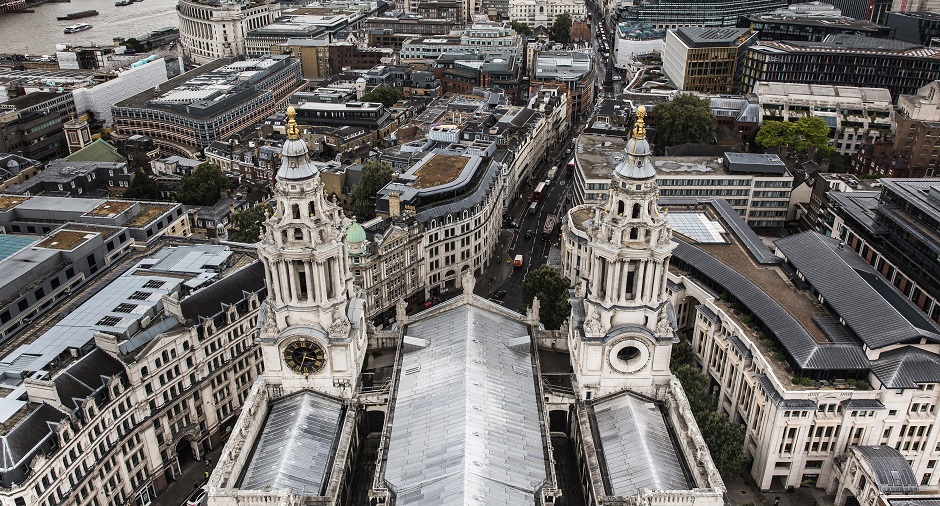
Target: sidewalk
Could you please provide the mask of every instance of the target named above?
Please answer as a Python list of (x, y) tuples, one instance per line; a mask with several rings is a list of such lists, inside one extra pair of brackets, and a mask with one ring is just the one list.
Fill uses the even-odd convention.
[(201, 487), (208, 479), (207, 473), (211, 473), (216, 464), (224, 446), (224, 444), (207, 453), (212, 463), (209, 467), (206, 467), (205, 462), (201, 461), (188, 462), (182, 466), (182, 476), (175, 481), (169, 484), (166, 490), (159, 494), (152, 504), (154, 506), (176, 506), (185, 505), (186, 500), (195, 488), (198, 488), (196, 484)]
[(824, 490), (818, 488), (804, 487), (796, 489), (792, 492), (781, 489), (771, 489), (765, 492), (760, 491), (750, 476), (724, 482), (727, 488), (728, 502), (731, 506), (744, 506), (750, 504), (754, 506), (775, 506), (776, 499), (780, 498), (778, 506), (833, 506), (833, 499), (827, 495)]
[(509, 247), (514, 234), (514, 229), (501, 229), (499, 239), (489, 266), (484, 272), (476, 284), (475, 294), (485, 297), (489, 297), (512, 273), (513, 269), (510, 256)]

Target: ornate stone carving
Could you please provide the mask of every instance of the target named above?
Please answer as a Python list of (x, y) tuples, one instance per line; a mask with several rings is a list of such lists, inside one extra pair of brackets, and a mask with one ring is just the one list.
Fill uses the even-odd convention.
[(597, 336), (603, 334), (603, 327), (598, 319), (595, 315), (592, 315), (586, 319), (584, 323), (584, 331), (587, 336)]
[(659, 336), (667, 336), (672, 334), (673, 330), (671, 325), (669, 324), (665, 308), (659, 314), (658, 322), (655, 330), (655, 334)]
[(347, 317), (337, 311), (333, 316), (333, 321), (328, 331), (330, 339), (340, 339), (348, 337), (351, 325)]

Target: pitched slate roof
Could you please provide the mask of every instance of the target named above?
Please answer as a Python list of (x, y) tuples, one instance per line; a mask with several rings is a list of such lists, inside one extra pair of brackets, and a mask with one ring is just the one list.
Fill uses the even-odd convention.
[(81, 149), (65, 157), (66, 160), (73, 161), (104, 162), (121, 162), (126, 161), (126, 158), (118, 152), (117, 148), (106, 141), (102, 139), (98, 139)]
[(910, 493), (919, 491), (918, 481), (905, 457), (892, 447), (882, 445), (880, 446), (857, 446), (853, 447), (863, 460), (867, 462), (873, 470), (875, 481), (881, 493)]
[(22, 464), (24, 459), (32, 459), (34, 449), (44, 440), (49, 437), (53, 437), (53, 428), (68, 415), (47, 404), (42, 404), (7, 434), (0, 437), (0, 471), (12, 469)]
[(181, 301), (180, 305), (182, 313), (187, 322), (197, 322), (199, 317), (211, 318), (223, 310), (223, 304), (230, 305), (241, 301), (245, 296), (245, 292), (255, 292), (265, 287), (265, 275), (263, 266), (259, 260), (228, 275), (220, 280), (196, 292)]
[(114, 376), (125, 372), (123, 365), (116, 359), (99, 348), (96, 348), (60, 373), (53, 380), (58, 395), (63, 405), (72, 409), (78, 409), (84, 399), (92, 395), (107, 384), (108, 379)]
[(872, 371), (879, 380), (888, 388), (898, 389), (907, 388), (916, 388), (919, 383), (940, 383), (940, 355), (912, 346), (908, 346), (883, 353), (872, 363)]
[(761, 321), (783, 346), (799, 367), (804, 370), (825, 369), (852, 370), (867, 370), (870, 366), (868, 359), (858, 345), (847, 343), (817, 343), (799, 321), (775, 300), (758, 286), (741, 274), (706, 252), (680, 240), (673, 254), (674, 258), (690, 266), (729, 292)]
[(881, 277), (876, 271), (852, 250), (840, 248), (840, 240), (814, 232), (805, 232), (773, 241), (787, 259), (826, 301), (852, 331), (870, 348), (878, 348), (924, 338), (940, 343), (940, 329), (915, 306)]

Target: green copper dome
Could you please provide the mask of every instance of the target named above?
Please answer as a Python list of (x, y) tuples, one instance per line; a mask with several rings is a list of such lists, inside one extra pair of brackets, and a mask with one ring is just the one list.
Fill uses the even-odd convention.
[(366, 235), (365, 231), (362, 226), (358, 224), (355, 217), (353, 217), (353, 221), (347, 229), (347, 235), (346, 239), (348, 243), (363, 243), (366, 239)]

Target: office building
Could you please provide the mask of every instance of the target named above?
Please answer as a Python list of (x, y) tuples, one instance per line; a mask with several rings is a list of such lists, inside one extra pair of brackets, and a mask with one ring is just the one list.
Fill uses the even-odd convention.
[(550, 0), (546, 1), (526, 0), (509, 0), (509, 20), (524, 23), (531, 28), (542, 27), (551, 27), (558, 15), (565, 13), (569, 14), (574, 22), (585, 19), (588, 11), (584, 0)]
[(867, 20), (861, 20), (842, 15), (841, 11), (829, 4), (817, 2), (790, 5), (767, 14), (744, 15), (739, 20), (737, 26), (758, 32), (760, 41), (782, 40), (823, 42), (828, 35), (857, 35), (880, 38), (894, 38), (894, 27), (880, 25)]
[(271, 24), (280, 14), (280, 4), (275, 2), (242, 0), (235, 2), (203, 2), (196, 0), (180, 0), (177, 6), (180, 36), (180, 46), (183, 56), (198, 64), (206, 64), (218, 59), (229, 58), (246, 54), (245, 35), (252, 30)]
[[(438, 17), (431, 15), (426, 16), (421, 14), (407, 13), (398, 10), (386, 12), (380, 16), (366, 18), (363, 22), (363, 30), (369, 33), (375, 30), (390, 30), (395, 34), (426, 35), (446, 35), (462, 24), (448, 17)], [(376, 47), (373, 43), (369, 46)]]
[(746, 1), (742, 0), (721, 1), (715, 0), (697, 0), (692, 2), (679, 0), (643, 0), (630, 5), (622, 5), (611, 15), (621, 22), (645, 24), (650, 24), (655, 28), (665, 29), (685, 26), (730, 27), (736, 26), (740, 16), (751, 14), (763, 14), (786, 6), (786, 3), (775, 0)]
[(884, 88), (866, 88), (812, 84), (778, 83), (761, 82), (756, 85), (753, 92), (757, 97), (760, 106), (761, 120), (793, 121), (806, 115), (822, 118), (831, 129), (832, 145), (840, 154), (851, 155), (866, 142), (877, 142), (890, 134), (894, 117), (894, 109), (889, 91)]
[(42, 161), (48, 160), (68, 153), (67, 145), (63, 128), (70, 117), (76, 113), (74, 100), (72, 94), (67, 92), (35, 92), (0, 103), (0, 152), (7, 152)]
[(521, 64), (516, 56), (510, 53), (496, 54), (465, 53), (459, 52), (446, 52), (436, 59), (433, 64), (434, 78), (441, 82), (441, 91), (445, 93), (454, 93), (467, 94), (475, 88), (496, 89), (502, 90), (514, 104), (525, 91), (521, 78), (522, 74)]
[(16, 185), (26, 181), (35, 176), (43, 169), (42, 163), (37, 160), (29, 159), (18, 155), (6, 153), (0, 153), (0, 193), (5, 192), (8, 187)]
[(570, 123), (577, 123), (588, 117), (595, 104), (595, 88), (597, 80), (594, 63), (589, 53), (578, 51), (540, 51), (535, 56), (535, 60), (530, 78), (530, 94), (543, 86), (553, 87), (560, 85), (564, 87), (567, 96)]
[(758, 82), (780, 82), (887, 88), (895, 101), (901, 95), (915, 93), (918, 88), (940, 78), (940, 50), (894, 40), (845, 35), (832, 35), (822, 42), (792, 41), (776, 41), (760, 42), (748, 48), (745, 58), (742, 78), (744, 91), (752, 92)]
[[(34, 324), (4, 350), (3, 378), (12, 388), (3, 394), (3, 442), (11, 449), (0, 473), (4, 485), (0, 497), (11, 504), (48, 504), (71, 501), (77, 504), (147, 504), (171, 482), (181, 478), (181, 464), (201, 459), (229, 433), (246, 392), (260, 371), (253, 336), (259, 303), (265, 296), (261, 266), (243, 251), (223, 246), (181, 244), (168, 240), (115, 261), (106, 271), (99, 262), (97, 269), (114, 275), (87, 279), (84, 254), (95, 248), (103, 251), (102, 238), (115, 243), (122, 230), (86, 224), (73, 231), (69, 225), (28, 249), (34, 260), (55, 261), (54, 255), (76, 256), (71, 279), (59, 272), (51, 279), (61, 288), (45, 296), (42, 307), (60, 307), (62, 312), (39, 312), (43, 326)], [(21, 274), (4, 268), (5, 277)]]
[(910, 11), (903, 12), (888, 12), (885, 24), (895, 31), (895, 38), (905, 42), (927, 46), (936, 46), (935, 39), (940, 38), (940, 12)]
[(168, 153), (190, 157), (216, 140), (226, 140), (230, 136), (260, 123), (282, 105), (292, 93), (303, 87), (300, 62), (287, 56), (268, 56), (254, 59), (221, 59), (195, 69), (173, 79), (166, 84), (119, 102), (112, 107), (117, 134), (128, 136), (136, 134), (147, 136)]
[(662, 57), (664, 72), (671, 84), (680, 90), (719, 94), (740, 93), (740, 78), (745, 51), (757, 41), (757, 33), (743, 28), (715, 28), (681, 27), (667, 31)]
[[(721, 157), (709, 156), (658, 156), (650, 164), (656, 172), (659, 195), (664, 198), (722, 198), (753, 227), (766, 228), (782, 227), (792, 213), (791, 192), (794, 185), (794, 177), (777, 155), (726, 152)], [(573, 161), (575, 165), (570, 198), (572, 205), (591, 204), (602, 204), (609, 188), (609, 165), (622, 162), (625, 140), (617, 137), (583, 134), (578, 137)]]

